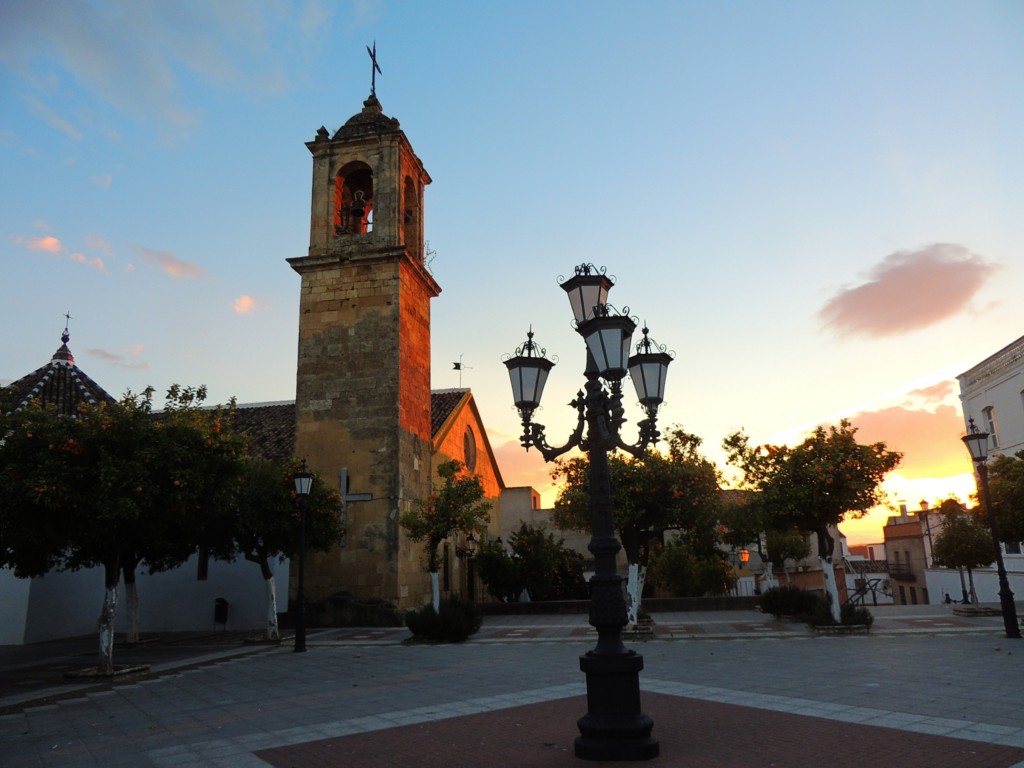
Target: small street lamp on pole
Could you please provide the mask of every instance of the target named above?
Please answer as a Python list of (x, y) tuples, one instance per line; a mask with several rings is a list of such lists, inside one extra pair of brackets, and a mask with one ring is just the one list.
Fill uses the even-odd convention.
[[(575, 430), (564, 445), (555, 448), (547, 444), (544, 426), (532, 421), (553, 363), (544, 357), (545, 351), (534, 342), (532, 328), (525, 343), (504, 361), (510, 376), (514, 401), (523, 422), (522, 446), (535, 447), (548, 462), (576, 447), (588, 453), (590, 514), (592, 537), (588, 548), (594, 556), (595, 572), (590, 581), (591, 594), (590, 623), (598, 631), (597, 647), (580, 657), (580, 669), (587, 675), (588, 713), (578, 720), (580, 735), (575, 741), (575, 757), (591, 760), (645, 760), (659, 756), (659, 741), (651, 736), (654, 721), (640, 710), (639, 672), (643, 667), (642, 655), (625, 648), (621, 635), (628, 618), (621, 576), (616, 571), (616, 556), (622, 546), (616, 537), (608, 453), (619, 448), (639, 458), (659, 437), (655, 417), (664, 397), (665, 377), (672, 356), (650, 339), (646, 328), (631, 357), (631, 336), (637, 324), (626, 308), (616, 314), (607, 303), (607, 293), (614, 283), (603, 270), (587, 264), (576, 267), (574, 276), (559, 283), (570, 299), (577, 331), (586, 343), (585, 390), (579, 391), (570, 406), (576, 409), (578, 420)], [(639, 401), (647, 417), (638, 423), (639, 439), (635, 445), (625, 444), (619, 435), (624, 419), (622, 381), (629, 372)]]
[(303, 652), (307, 651), (306, 642), (305, 609), (304, 576), (305, 564), (305, 535), (307, 511), (307, 501), (312, 485), (314, 476), (307, 468), (305, 460), (303, 460), (299, 471), (295, 473), (293, 477), (296, 495), (298, 499), (300, 515), (300, 532), (298, 578), (297, 595), (297, 611), (294, 652)]
[(1010, 588), (1003, 560), (997, 519), (991, 504), (989, 489), (987, 462), (989, 433), (978, 431), (972, 416), (969, 420), (970, 432), (962, 438), (970, 453), (977, 472), (979, 501), (992, 537), (999, 584), (999, 594), (1006, 638), (1021, 639), (1020, 627), (1018, 623), (1013, 593)]

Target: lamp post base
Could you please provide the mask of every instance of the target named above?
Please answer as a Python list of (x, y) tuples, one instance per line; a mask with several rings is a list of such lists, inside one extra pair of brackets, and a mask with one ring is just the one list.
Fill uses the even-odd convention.
[(580, 657), (580, 668), (587, 676), (588, 713), (578, 720), (578, 725), (581, 735), (575, 739), (575, 756), (581, 759), (599, 761), (647, 760), (659, 756), (659, 741), (652, 737), (653, 719), (640, 711), (639, 672), (643, 667), (643, 657), (631, 650), (624, 654), (612, 655), (600, 655), (590, 652)]

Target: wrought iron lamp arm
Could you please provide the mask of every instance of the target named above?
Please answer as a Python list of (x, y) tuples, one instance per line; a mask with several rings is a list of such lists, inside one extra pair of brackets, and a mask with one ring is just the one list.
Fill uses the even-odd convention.
[(573, 449), (581, 444), (586, 420), (586, 401), (582, 392), (578, 392), (576, 397), (569, 405), (577, 409), (578, 415), (578, 422), (572, 434), (564, 445), (556, 447), (550, 446), (547, 442), (544, 434), (545, 426), (531, 421), (532, 412), (523, 413), (523, 424), (524, 430), (520, 443), (528, 450), (531, 446), (536, 448), (541, 454), (545, 461), (549, 462)]

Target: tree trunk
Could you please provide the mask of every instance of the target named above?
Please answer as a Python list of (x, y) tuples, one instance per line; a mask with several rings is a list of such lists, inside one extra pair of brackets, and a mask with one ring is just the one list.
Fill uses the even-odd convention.
[(970, 600), (964, 576), (963, 567), (958, 567), (959, 576), (961, 584), (962, 594), (962, 604), (966, 605)]
[(645, 581), (647, 567), (636, 563), (630, 563), (628, 572), (627, 587), (627, 622), (626, 629), (632, 629), (637, 625), (639, 612), (642, 602), (642, 597)]
[(832, 618), (837, 624), (841, 622), (841, 609), (838, 588), (835, 577), (835, 573), (832, 563), (832, 556), (834, 549), (834, 540), (825, 528), (817, 531), (819, 550), (819, 562), (823, 570), (824, 584)]
[(439, 612), (440, 589), (439, 588), (439, 575), (437, 570), (430, 571), (431, 591), (431, 603), (436, 613)]
[(269, 558), (265, 552), (255, 553), (247, 552), (243, 555), (247, 561), (257, 564), (260, 568), (265, 585), (267, 600), (267, 616), (266, 639), (272, 641), (280, 640), (276, 595), (276, 583), (274, 574), (269, 565)]
[(976, 607), (978, 606), (978, 600), (973, 579), (973, 572), (971, 568), (967, 569), (969, 588), (970, 604)]
[(267, 624), (266, 639), (272, 641), (276, 641), (280, 640), (277, 610), (276, 593), (276, 584), (274, 575), (271, 573), (270, 577), (265, 579), (267, 598)]
[(122, 569), (123, 579), (125, 587), (126, 609), (128, 626), (126, 636), (126, 643), (137, 643), (139, 639), (139, 599), (135, 572), (137, 564), (126, 563)]
[(114, 637), (117, 600), (117, 594), (120, 571), (116, 560), (112, 563), (108, 563), (104, 565), (105, 577), (104, 598), (100, 616), (98, 622), (98, 630), (99, 650), (97, 664), (97, 671), (102, 674), (111, 674), (113, 670)]

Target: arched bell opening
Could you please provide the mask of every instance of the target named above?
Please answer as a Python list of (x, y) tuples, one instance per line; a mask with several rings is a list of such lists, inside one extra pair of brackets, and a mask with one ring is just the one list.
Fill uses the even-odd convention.
[(365, 234), (372, 231), (372, 214), (374, 198), (373, 171), (366, 163), (357, 161), (344, 165), (335, 176), (335, 235), (352, 234)]
[(420, 216), (421, 210), (419, 189), (411, 177), (406, 176), (404, 181), (403, 196), (403, 242), (409, 252), (421, 260), (423, 259), (423, 249), (420, 240)]

